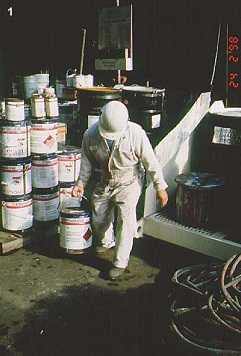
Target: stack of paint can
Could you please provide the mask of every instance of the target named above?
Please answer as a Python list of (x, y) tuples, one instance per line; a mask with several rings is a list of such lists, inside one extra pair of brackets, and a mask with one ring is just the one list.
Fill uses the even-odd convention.
[(58, 175), (60, 191), (60, 206), (61, 208), (65, 206), (69, 205), (73, 207), (81, 206), (79, 200), (72, 197), (72, 190), (74, 185), (78, 178), (80, 169), (81, 156), (81, 152), (80, 148), (72, 146), (62, 146), (58, 152)]
[(0, 153), (1, 164), (0, 168), (1, 188), (1, 203), (2, 229), (9, 231), (24, 231), (32, 228), (33, 218), (33, 212), (31, 190), (32, 192), (31, 177), (30, 140), (30, 123), (25, 118), (24, 101), (16, 98), (7, 98), (5, 101), (5, 118), (0, 121), (0, 134), (1, 138)]
[(59, 213), (59, 196), (58, 173), (58, 161), (57, 152), (58, 146), (57, 142), (58, 126), (58, 102), (57, 98), (51, 90), (42, 94), (45, 95), (32, 95), (31, 102), (31, 109), (32, 113), (31, 124), (31, 146), (32, 168), (33, 208), (33, 215), (35, 225), (58, 221)]

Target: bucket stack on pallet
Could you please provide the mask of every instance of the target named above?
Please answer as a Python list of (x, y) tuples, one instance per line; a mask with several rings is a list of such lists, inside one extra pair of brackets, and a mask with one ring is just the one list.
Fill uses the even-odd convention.
[[(79, 176), (81, 149), (69, 146), (64, 146), (64, 139), (59, 145), (58, 138), (58, 126), (59, 120), (58, 101), (53, 92), (46, 90), (44, 95), (33, 94), (31, 98), (31, 116), (26, 118), (23, 100), (12, 98), (5, 99), (5, 115), (0, 121), (0, 127), (1, 143), (0, 147), (1, 165), (0, 171), (1, 193), (1, 227), (3, 231), (25, 235), (34, 225), (36, 229), (49, 226), (51, 222), (58, 222), (60, 206), (71, 196), (72, 187)], [(60, 194), (62, 198), (60, 204)]]

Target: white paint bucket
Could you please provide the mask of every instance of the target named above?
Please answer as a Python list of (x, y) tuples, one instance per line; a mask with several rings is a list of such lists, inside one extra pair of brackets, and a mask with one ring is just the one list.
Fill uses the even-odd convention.
[(24, 160), (7, 160), (1, 161), (0, 172), (1, 186), (1, 190), (4, 195), (11, 196), (20, 196), (25, 195), (31, 193), (32, 189), (31, 176), (31, 159), (26, 159)]
[(64, 208), (60, 214), (60, 246), (68, 251), (69, 250), (82, 250), (91, 247), (92, 243), (92, 237), (91, 222), (90, 213), (87, 212), (79, 208)]
[(85, 75), (85, 86), (88, 87), (93, 87), (94, 85), (94, 79), (93, 75), (89, 74), (87, 75)]
[(23, 100), (15, 98), (8, 98), (6, 99), (5, 100), (5, 112), (6, 116), (5, 118), (10, 121), (22, 121), (25, 119), (24, 102)]
[(75, 75), (73, 78), (73, 87), (78, 88), (83, 87), (81, 86), (85, 86), (85, 76), (83, 75)]
[(3, 158), (10, 159), (25, 158), (30, 156), (30, 124), (25, 121), (13, 122), (5, 120), (1, 120), (0, 127), (0, 135), (1, 139), (0, 144), (0, 156)]
[(31, 76), (25, 76), (24, 79), (24, 86), (25, 98), (27, 99), (31, 98), (31, 97), (34, 92), (35, 94), (37, 90), (36, 79), (34, 75), (29, 75)]
[(60, 190), (59, 188), (60, 198), (60, 210), (67, 207), (79, 207), (80, 209), (81, 204), (81, 200), (78, 198), (72, 196), (72, 192), (74, 185), (74, 183), (67, 183), (63, 184), (60, 184)]
[(73, 183), (78, 180), (79, 175), (81, 159), (81, 149), (73, 146), (66, 146), (60, 151), (58, 151), (58, 162), (59, 178), (59, 182), (64, 183)]
[(39, 95), (33, 94), (31, 98), (31, 106), (32, 116), (35, 118), (43, 118), (46, 116), (45, 107), (44, 97), (43, 97)]
[(38, 73), (40, 74), (36, 74), (24, 77), (24, 87), (25, 97), (26, 99), (30, 99), (33, 93), (43, 92), (44, 89), (49, 86), (49, 74), (47, 73)]
[(51, 154), (49, 155), (43, 154), (39, 155), (32, 155), (32, 184), (33, 188), (39, 188), (37, 189), (48, 188), (52, 188), (57, 186), (58, 184), (58, 158), (56, 154)]
[(43, 222), (46, 221), (50, 221), (57, 220), (59, 216), (59, 188), (57, 185), (57, 187), (46, 189), (33, 189), (33, 212), (34, 220)]
[(20, 199), (14, 198), (10, 198), (2, 200), (1, 203), (2, 221), (3, 229), (11, 231), (19, 231), (28, 229), (32, 227), (33, 221), (33, 211), (32, 200), (30, 195), (26, 195), (26, 196)]
[(57, 122), (53, 121), (43, 120), (42, 121), (38, 120), (32, 120), (31, 131), (31, 153), (34, 154), (48, 154), (55, 153), (57, 150)]
[(45, 98), (45, 104), (46, 116), (49, 117), (58, 117), (59, 115), (58, 101), (57, 97), (49, 97)]

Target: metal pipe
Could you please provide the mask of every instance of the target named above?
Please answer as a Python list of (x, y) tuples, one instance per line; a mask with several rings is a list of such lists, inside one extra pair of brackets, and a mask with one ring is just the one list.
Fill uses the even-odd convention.
[(82, 42), (81, 51), (80, 66), (80, 75), (82, 75), (83, 71), (84, 54), (85, 46), (86, 33), (86, 29), (84, 27), (82, 30)]
[[(117, 83), (120, 84), (121, 84), (121, 70), (118, 70), (117, 73)], [(119, 7), (120, 5), (120, 1), (118, 0), (116, 0), (116, 6)]]

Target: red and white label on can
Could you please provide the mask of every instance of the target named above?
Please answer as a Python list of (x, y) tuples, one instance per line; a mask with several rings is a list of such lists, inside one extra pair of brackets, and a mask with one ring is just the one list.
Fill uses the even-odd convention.
[(1, 175), (1, 181), (2, 193), (6, 195), (22, 195), (31, 193), (32, 189), (31, 174), (31, 163), (26, 163), (26, 164), (15, 166), (2, 165), (0, 169)]
[(38, 124), (32, 125), (31, 130), (31, 153), (41, 154), (46, 153), (46, 154), (55, 153), (57, 150), (57, 124), (55, 123), (49, 123), (45, 124)]
[(92, 244), (92, 234), (90, 222), (90, 218), (80, 217), (75, 219), (69, 218), (60, 218), (60, 246), (66, 249), (78, 250), (83, 249), (89, 248)]
[(2, 224), (4, 229), (11, 231), (16, 231), (25, 230), (31, 227), (32, 227), (33, 221), (33, 212), (32, 199), (31, 199), (24, 201), (20, 201), (10, 202), (2, 201)]
[(80, 170), (81, 154), (79, 153), (75, 155), (58, 155), (58, 159), (59, 165), (58, 164), (59, 176), (59, 181), (62, 182), (74, 182), (78, 180)]
[(24, 127), (17, 127), (17, 125), (14, 129), (14, 127), (9, 128), (7, 127), (3, 127), (0, 131), (1, 135), (0, 156), (4, 157), (5, 158), (24, 158), (30, 156), (30, 126)]
[(58, 185), (58, 159), (56, 158), (51, 158), (53, 159), (39, 160), (33, 159), (32, 162), (32, 184), (34, 188), (49, 188), (54, 187)]

